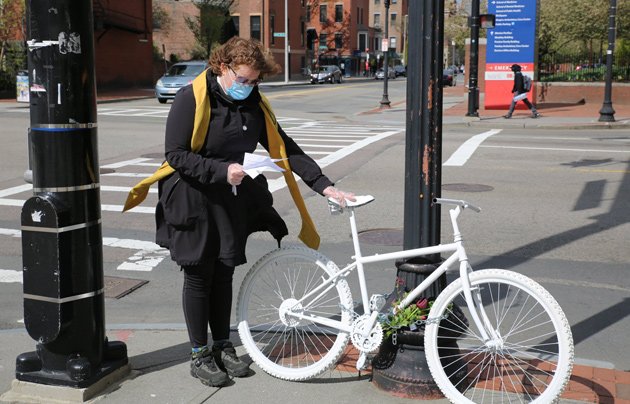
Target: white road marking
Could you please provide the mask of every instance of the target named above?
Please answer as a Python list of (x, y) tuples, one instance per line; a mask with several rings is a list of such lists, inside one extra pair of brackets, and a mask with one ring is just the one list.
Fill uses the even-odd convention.
[(494, 129), (472, 137), (462, 144), (451, 156), (443, 165), (446, 166), (463, 166), (466, 162), (474, 153), (481, 143), (489, 137), (496, 134), (501, 132), (501, 129)]
[(571, 151), (582, 152), (605, 153), (630, 153), (630, 150), (619, 150), (589, 149), (567, 148), (556, 148), (534, 147), (529, 147), (507, 146), (497, 146), (485, 145), (479, 147), (488, 148), (516, 149), (525, 150), (535, 150), (558, 151)]
[(0, 283), (23, 283), (23, 280), (22, 271), (10, 270), (0, 269)]
[[(169, 255), (169, 251), (152, 242), (140, 240), (128, 239), (122, 239), (110, 237), (102, 237), (102, 243), (104, 247), (123, 248), (125, 249), (136, 250), (136, 252), (124, 262), (117, 267), (117, 270), (132, 271), (150, 271), (163, 261), (163, 259)], [(22, 282), (22, 271), (0, 269), (0, 283)], [(4, 235), (14, 237), (21, 237), (21, 231), (14, 229), (0, 228), (0, 235)]]

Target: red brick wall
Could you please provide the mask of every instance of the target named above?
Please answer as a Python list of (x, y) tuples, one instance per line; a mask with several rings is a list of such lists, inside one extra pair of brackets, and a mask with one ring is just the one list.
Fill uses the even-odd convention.
[(199, 9), (190, 1), (153, 0), (154, 6), (162, 8), (169, 16), (170, 20), (170, 24), (154, 29), (153, 36), (154, 43), (160, 52), (166, 51), (166, 59), (169, 60), (171, 54), (177, 55), (182, 60), (188, 60), (191, 56), (191, 51), (195, 43), (195, 39), (193, 34), (187, 26), (185, 21), (185, 17), (193, 18), (198, 15)]
[[(537, 89), (537, 102), (554, 103), (576, 103), (582, 100), (587, 103), (601, 103), (604, 99), (604, 91), (605, 85), (603, 82), (593, 83), (576, 83), (553, 82), (551, 83), (536, 83)], [(617, 103), (624, 104), (630, 104), (630, 83), (612, 83), (612, 100), (613, 104)]]
[(153, 86), (152, 48), (151, 29), (151, 0), (134, 1), (116, 0), (100, 0), (100, 4), (104, 7), (106, 14), (114, 21), (126, 23), (135, 30), (144, 32), (135, 32), (119, 27), (109, 26), (106, 18), (103, 29), (95, 30), (95, 64), (97, 88), (136, 86)]

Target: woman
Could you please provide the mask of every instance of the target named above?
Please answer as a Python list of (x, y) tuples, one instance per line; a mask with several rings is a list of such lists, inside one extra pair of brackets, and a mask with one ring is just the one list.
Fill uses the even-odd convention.
[[(252, 231), (267, 230), (279, 241), (287, 232), (285, 224), (272, 207), (272, 199), (263, 176), (252, 179), (243, 170), (244, 153), (253, 153), (259, 143), (274, 157), (288, 157), (286, 180), (303, 219), (302, 239), (315, 248), (319, 241), (299, 193), (289, 169), (295, 171), (309, 187), (321, 194), (341, 201), (354, 199), (353, 194), (337, 190), (316, 164), (277, 124), (268, 104), (258, 91), (258, 84), (264, 76), (279, 73), (279, 67), (257, 41), (234, 37), (214, 51), (210, 59), (210, 69), (177, 93), (166, 123), (165, 155), (171, 174), (160, 180), (160, 201), (156, 210), (157, 243), (170, 249), (172, 258), (181, 266), (184, 273), (183, 308), (192, 350), (191, 375), (207, 385), (222, 386), (229, 381), (229, 376), (242, 377), (249, 373), (248, 365), (239, 359), (229, 338), (229, 331), (232, 297), (232, 279), (235, 266), (245, 263), (245, 246), (247, 237)], [(214, 344), (209, 348), (207, 329), (209, 323)]]

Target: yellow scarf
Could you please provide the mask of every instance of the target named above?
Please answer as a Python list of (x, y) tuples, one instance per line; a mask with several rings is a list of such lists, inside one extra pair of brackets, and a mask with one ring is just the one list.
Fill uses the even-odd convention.
[[(288, 162), (284, 143), (279, 132), (275, 116), (266, 97), (261, 94), (261, 100), (260, 105), (264, 113), (270, 157), (276, 159), (284, 159), (277, 163), (285, 169), (283, 174), (293, 200), (300, 214), (302, 221), (302, 226), (298, 238), (309, 247), (315, 249), (319, 247), (320, 239), (314, 224), (308, 212)], [(207, 91), (206, 70), (194, 79), (192, 84), (196, 107), (194, 124), (191, 141), (191, 151), (196, 152), (200, 151), (205, 141), (210, 121), (210, 103)], [(166, 161), (156, 170), (153, 175), (141, 181), (132, 188), (129, 193), (122, 212), (124, 212), (140, 204), (146, 197), (151, 185), (176, 171)]]

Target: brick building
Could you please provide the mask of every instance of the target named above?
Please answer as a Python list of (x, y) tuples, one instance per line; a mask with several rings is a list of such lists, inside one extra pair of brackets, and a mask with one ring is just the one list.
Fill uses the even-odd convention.
[(93, 0), (95, 53), (95, 65), (97, 86), (101, 88), (108, 87), (141, 86), (153, 86), (152, 50), (153, 44), (151, 32), (152, 28), (152, 0), (137, 0), (133, 1), (119, 0)]
[[(288, 42), (289, 76), (293, 79), (301, 78), (307, 68), (311, 68), (318, 64), (332, 64), (343, 65), (346, 75), (363, 75), (366, 59), (375, 60), (382, 55), (381, 44), (384, 37), (384, 0), (288, 0)], [(285, 0), (242, 0), (235, 2), (230, 13), (239, 36), (259, 39), (274, 55), (276, 60), (284, 69), (285, 51)], [(152, 36), (155, 46), (168, 60), (171, 54), (183, 60), (190, 58), (195, 39), (185, 22), (185, 17), (195, 17), (199, 12), (192, 0), (153, 0), (154, 7), (167, 15), (167, 24), (156, 26)], [(395, 59), (402, 59), (404, 54), (408, 0), (391, 0), (390, 13), (389, 44)]]
[(380, 62), (382, 59), (383, 47), (382, 49), (383, 39), (389, 39), (387, 43), (395, 63), (399, 63), (406, 64), (404, 57), (407, 35), (407, 30), (408, 0), (391, 0), (389, 8), (388, 34), (388, 38), (385, 35), (385, 26), (386, 10), (384, 4), (385, 0), (371, 0), (370, 19), (370, 26), (375, 28), (375, 34), (373, 39), (373, 43), (369, 45), (371, 56), (378, 56)]

